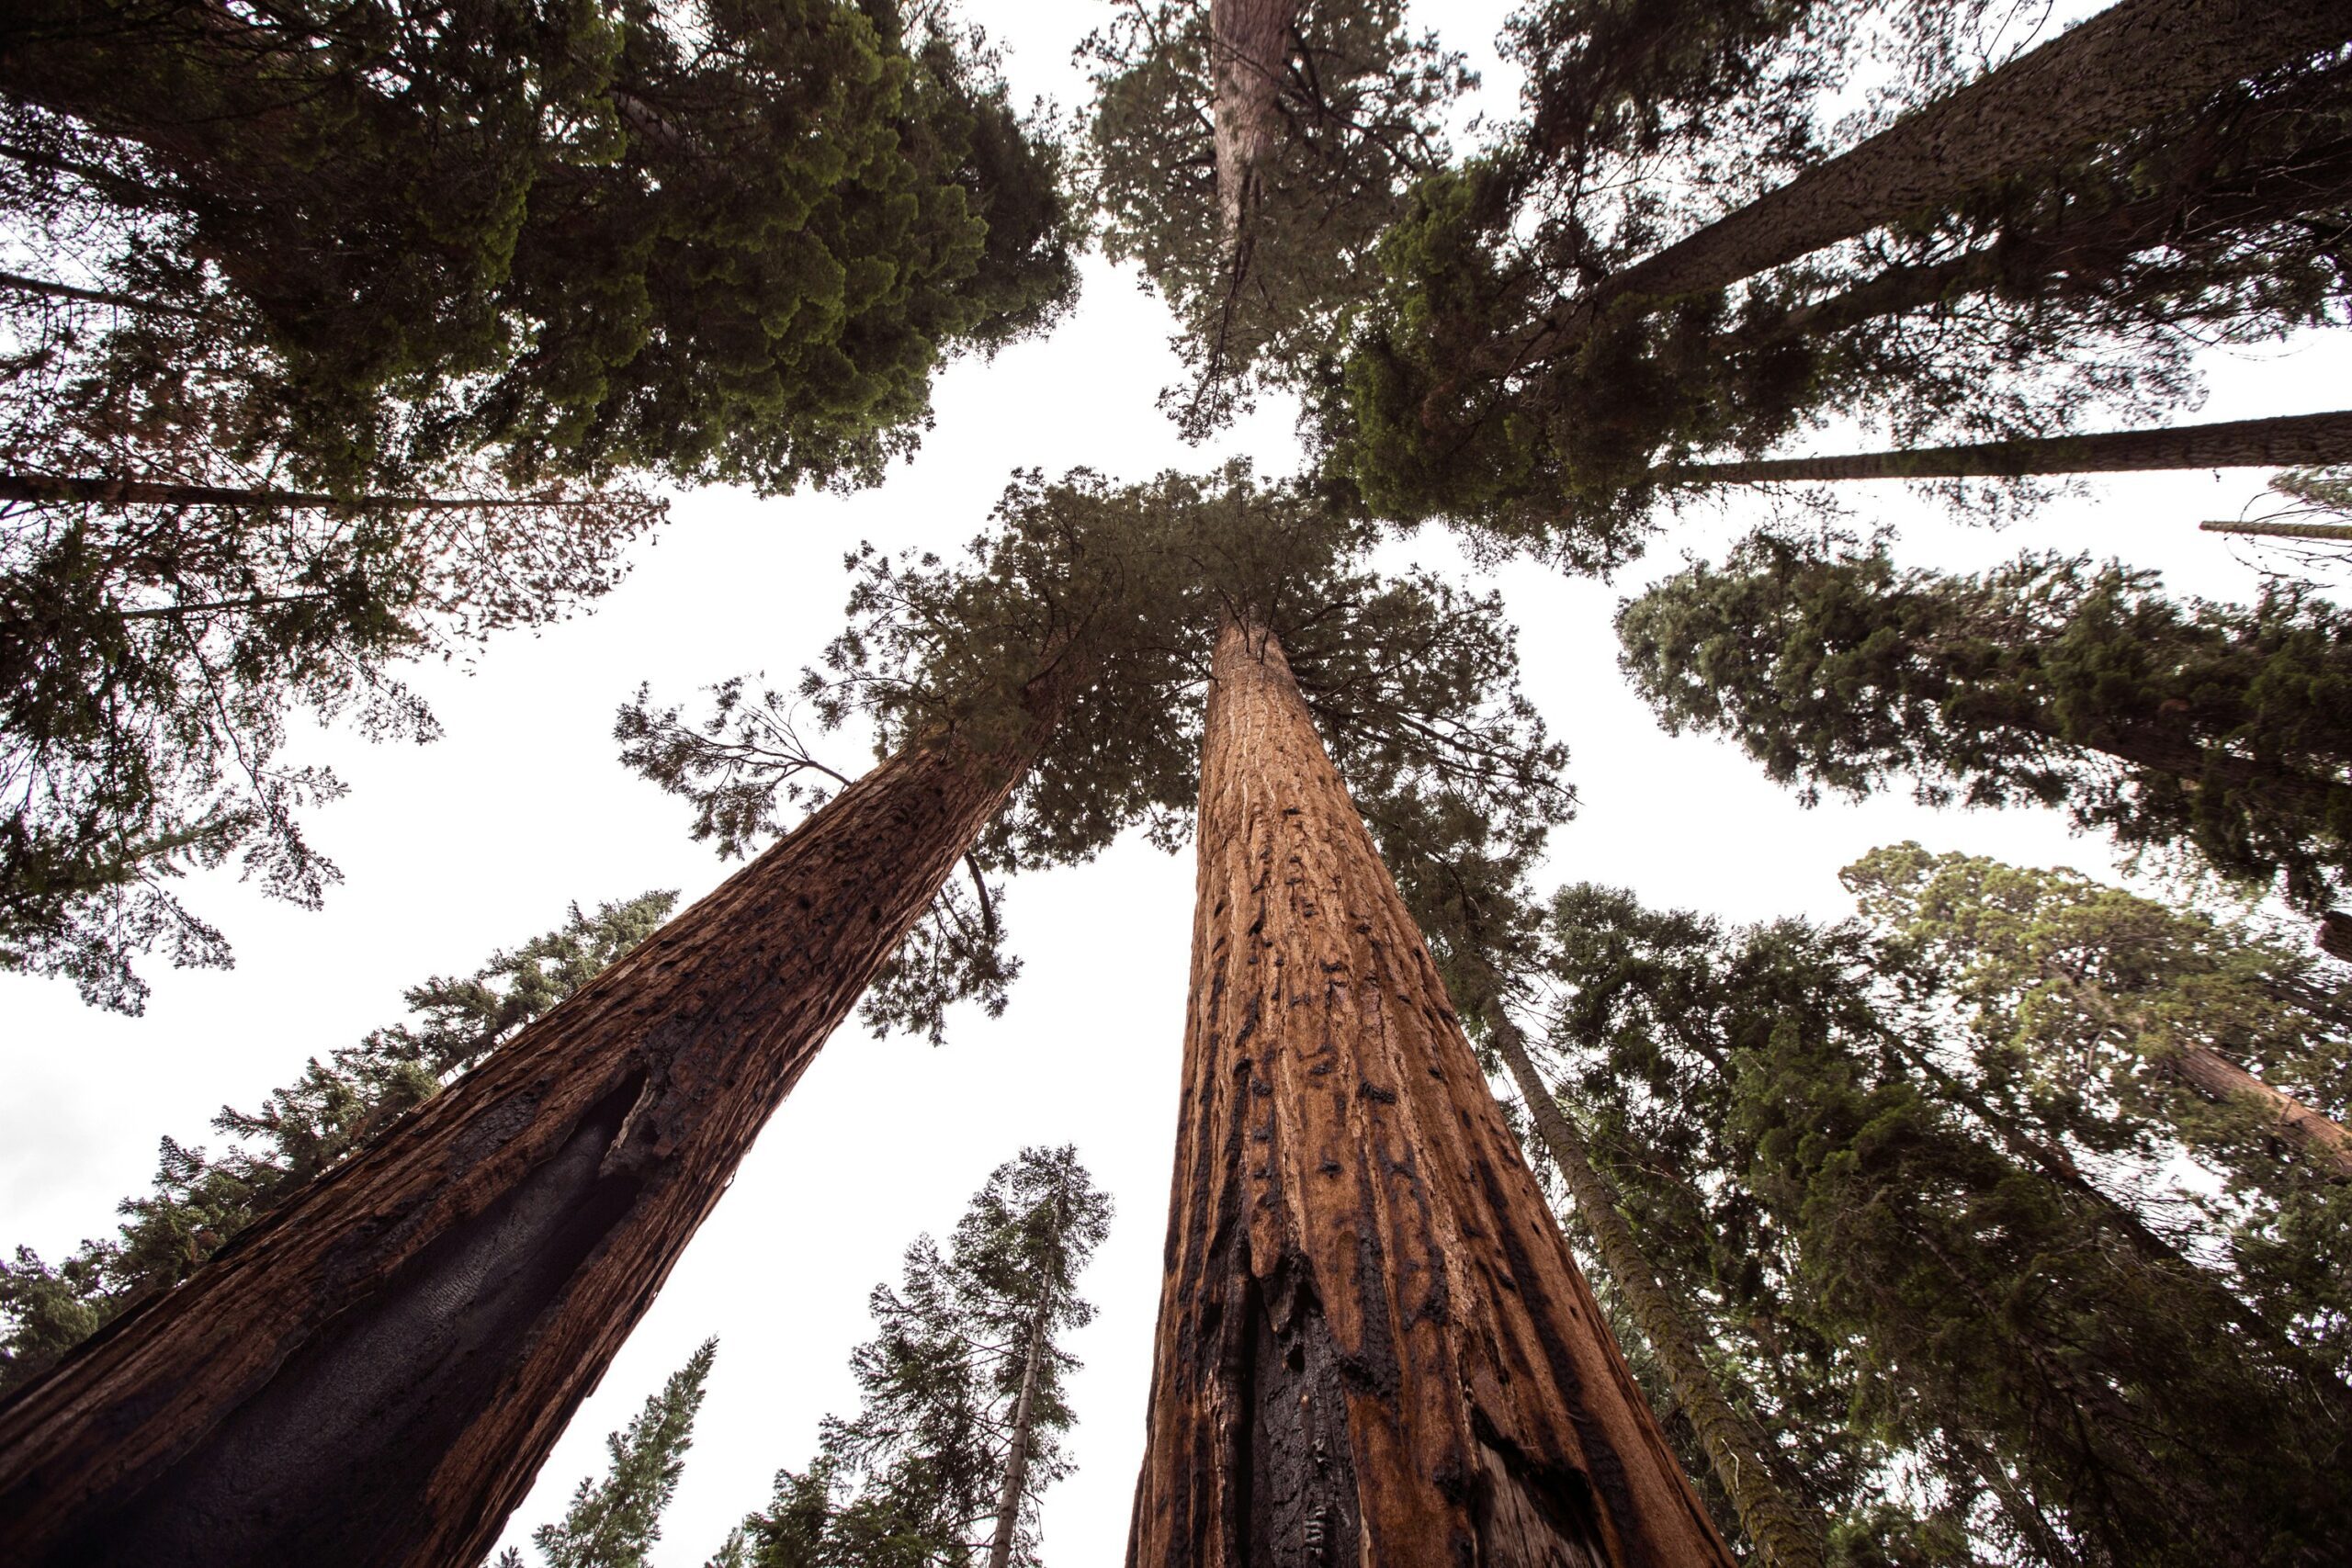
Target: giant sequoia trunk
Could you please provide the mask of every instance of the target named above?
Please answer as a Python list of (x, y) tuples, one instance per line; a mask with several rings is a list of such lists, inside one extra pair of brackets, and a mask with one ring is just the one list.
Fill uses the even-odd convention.
[(1282, 130), (1278, 101), (1300, 0), (1211, 0), (1210, 14), (1213, 137), (1222, 241), (1228, 254), (1239, 254), (1261, 168)]
[(1680, 465), (1658, 470), (1662, 480), (1680, 487), (1719, 484), (2041, 475), (2334, 464), (2352, 460), (2352, 411), (2150, 429), (1823, 457)]
[(1229, 626), (1218, 640), (1204, 739), (1194, 950), (1170, 1231), (1144, 1461), (1129, 1546), (1129, 1568), (1424, 1568), (1425, 1564), (1724, 1566), (1731, 1562), (1634, 1383), (1493, 1100), (1421, 939), (1320, 743), (1279, 647), (1265, 631)]
[(916, 743), (850, 786), (806, 823), (388, 1134), (238, 1238), (181, 1287), (132, 1314), (0, 1409), (0, 1556), (24, 1567), (105, 1562), (214, 1568), (313, 1563), (443, 1568), (479, 1562), (568, 1420), (650, 1303), (758, 1133), (1007, 795), (1058, 713), (1057, 683), (1033, 683), (1025, 739), (987, 754), (948, 732)]
[(1635, 299), (1665, 299), (1717, 289), (1950, 200), (2022, 169), (2064, 160), (2087, 145), (2139, 129), (2193, 106), (2227, 85), (2314, 54), (2352, 39), (2352, 6), (2307, 0), (2126, 0), (2003, 67), (1619, 274), (1556, 310), (1525, 355), (1544, 358), (1575, 349), (1612, 305)]
[(2215, 1100), (2252, 1103), (2284, 1139), (2299, 1146), (2327, 1175), (2336, 1179), (2352, 1179), (2352, 1132), (2208, 1047), (2189, 1046), (2171, 1059), (2170, 1065), (2182, 1079)]

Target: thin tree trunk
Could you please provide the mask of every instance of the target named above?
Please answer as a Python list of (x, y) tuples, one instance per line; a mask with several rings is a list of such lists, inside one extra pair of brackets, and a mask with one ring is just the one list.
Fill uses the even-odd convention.
[(2028, 53), (1646, 259), (1557, 308), (1521, 357), (1544, 358), (1575, 349), (1610, 309), (1624, 300), (1671, 299), (1721, 288), (2036, 165), (2064, 159), (2083, 148), (2188, 108), (2229, 84), (2311, 55), (2352, 39), (2352, 6), (2300, 0), (2126, 0)]
[(305, 1563), (432, 1568), (480, 1561), (570, 1417), (651, 1300), (764, 1122), (927, 905), (1042, 744), (1077, 678), (1067, 660), (1030, 684), (1020, 738), (983, 753), (951, 730), (931, 733), (866, 774), (777, 844), (407, 1120), (241, 1235), (186, 1283), (126, 1317), (0, 1409), (0, 1558), (30, 1568), (107, 1562), (161, 1568)]
[(1423, 942), (1322, 747), (1279, 647), (1265, 631), (1228, 625), (1218, 638), (1204, 734), (1194, 946), (1171, 1211), (1148, 1430), (1128, 1551), (1129, 1568), (1419, 1568), (1440, 1564), (1727, 1567), (1730, 1560), (1634, 1382), (1479, 1071)]
[(1479, 1011), (1487, 1032), (1562, 1175), (1603, 1263), (1665, 1372), (1669, 1387), (1695, 1430), (1747, 1534), (1770, 1568), (1816, 1568), (1826, 1560), (1819, 1517), (1787, 1495), (1769, 1458), (1766, 1439), (1746, 1415), (1730, 1402), (1706, 1365), (1680, 1306), (1663, 1285), (1619, 1209), (1615, 1192), (1591, 1161), (1588, 1146), (1544, 1082), (1500, 997), (1499, 977), (1488, 971)]
[(2249, 1100), (2256, 1103), (2286, 1138), (2300, 1146), (2338, 1179), (2352, 1179), (2352, 1132), (2207, 1047), (2191, 1045), (2181, 1050), (2172, 1062), (2181, 1077), (2204, 1093), (2219, 1100)]
[(2199, 523), (2201, 531), (2240, 536), (2334, 541), (2352, 539), (2352, 525), (2338, 525), (2231, 522), (2215, 520)]
[(1657, 471), (1663, 481), (1679, 486), (2141, 471), (2325, 464), (2352, 461), (2352, 411), (2150, 429), (1845, 455), (1673, 466)]
[(589, 501), (522, 498), (443, 498), (424, 496), (368, 494), (347, 496), (261, 489), (210, 486), (103, 477), (66, 477), (0, 472), (0, 501), (40, 504), (85, 503), (106, 505), (238, 505), (242, 506), (438, 511), (590, 505)]
[(90, 289), (0, 271), (0, 288), (16, 292), (85, 303), (93, 303), (142, 312), (203, 319), (207, 312), (190, 307), (153, 300), (112, 291)]
[[(1021, 1386), (989, 1558), (989, 1568), (1008, 1568), (1015, 1538), (1029, 1456), (1029, 1441), (1039, 1368), (1046, 1351), (1053, 1302), (1053, 1277), (1049, 1269), (1032, 1318)], [(1057, 1250), (1064, 1214), (1057, 1199), (1056, 1235)]]
[(1229, 256), (1239, 254), (1249, 214), (1254, 207), (1260, 171), (1282, 129), (1277, 105), (1300, 0), (1210, 0), (1210, 58), (1215, 156), (1222, 242)]

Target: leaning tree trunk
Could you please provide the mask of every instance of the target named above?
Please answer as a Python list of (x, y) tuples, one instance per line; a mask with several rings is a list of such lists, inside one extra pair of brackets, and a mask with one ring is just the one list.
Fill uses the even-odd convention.
[(2264, 523), (2212, 520), (2199, 523), (2202, 531), (2238, 536), (2328, 541), (2352, 540), (2352, 525)]
[(2352, 460), (2352, 411), (2135, 430), (1848, 455), (1672, 466), (1657, 471), (1659, 480), (1676, 486), (1894, 479), (1996, 477), (2333, 464)]
[(1204, 739), (1193, 964), (1170, 1230), (1148, 1428), (1128, 1553), (1129, 1568), (1422, 1568), (1430, 1563), (1726, 1566), (1731, 1562), (1628, 1371), (1478, 1069), (1425, 946), (1318, 739), (1279, 647), (1265, 630), (1227, 626), (1217, 642)]
[(1661, 300), (1721, 288), (2014, 175), (2188, 108), (2232, 83), (2315, 54), (2352, 38), (2352, 6), (2307, 0), (2127, 0), (1963, 88), (1621, 273), (1555, 310), (1521, 357), (1544, 358), (1575, 349), (1614, 305), (1637, 299)]
[(2170, 1065), (2182, 1079), (2216, 1100), (2251, 1102), (2286, 1140), (2297, 1145), (2328, 1175), (2337, 1179), (2352, 1179), (2352, 1132), (2206, 1046), (2188, 1046), (2170, 1058)]
[(1542, 1079), (1521, 1032), (1501, 1001), (1499, 977), (1488, 974), (1479, 1010), (1487, 1036), (1508, 1068), (1609, 1273), (1665, 1373), (1671, 1393), (1698, 1436), (1748, 1536), (1770, 1568), (1818, 1568), (1825, 1560), (1821, 1521), (1785, 1492), (1768, 1456), (1767, 1441), (1751, 1420), (1730, 1401), (1707, 1367), (1682, 1308), (1663, 1285), (1617, 1206), (1616, 1194), (1591, 1160), (1587, 1145)]
[(379, 494), (336, 495), (264, 489), (200, 485), (113, 477), (70, 477), (0, 472), (0, 501), (41, 504), (154, 505), (226, 505), (264, 508), (424, 511), (442, 511), (576, 507), (599, 503), (592, 499), (555, 500), (508, 497), (492, 498)]
[(120, 1321), (0, 1410), (0, 1558), (17, 1565), (137, 1562), (147, 1568), (320, 1563), (440, 1568), (480, 1561), (570, 1417), (640, 1316), (763, 1124), (1001, 803), (1057, 716), (1065, 677), (1032, 683), (1023, 739), (982, 753), (950, 731), (922, 739), (848, 787), (807, 822), (385, 1136), (247, 1231), (183, 1285)]
[(1278, 102), (1300, 0), (1210, 0), (1210, 56), (1214, 152), (1222, 243), (1228, 255), (1238, 255), (1263, 165), (1282, 130)]

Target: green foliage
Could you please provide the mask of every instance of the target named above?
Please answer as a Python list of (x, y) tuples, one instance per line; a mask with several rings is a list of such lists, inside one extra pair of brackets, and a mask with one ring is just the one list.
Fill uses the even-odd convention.
[[(1622, 892), (1568, 888), (1555, 904), (1541, 972), (1556, 997), (1550, 1038), (1596, 1153), (1665, 1281), (1705, 1321), (1723, 1373), (1777, 1432), (1803, 1492), (1831, 1517), (1840, 1562), (1974, 1563), (1987, 1548), (2004, 1560), (2059, 1563), (2323, 1561), (2345, 1525), (2334, 1472), (2352, 1428), (2339, 1350), (2237, 1332), (2252, 1274), (2209, 1272), (2184, 1230), (2180, 1202), (2106, 1152), (2141, 1138), (2187, 1156), (2171, 1126), (2095, 1129), (2096, 1116), (2056, 1114), (2018, 1087), (2027, 1058), (1973, 1035), (1955, 970), (1919, 961), (1919, 944), (1893, 931), (1786, 922), (1730, 932), (1697, 916), (1650, 912)], [(2033, 1072), (2064, 1074), (2065, 1051), (2044, 1041)], [(1948, 929), (1949, 954), (1973, 953), (1977, 927)]]
[[(718, 1345), (714, 1338), (706, 1340), (645, 1404), (625, 1430), (607, 1435), (610, 1467), (602, 1481), (581, 1480), (562, 1519), (535, 1529), (532, 1539), (548, 1568), (646, 1568), (649, 1553), (660, 1538), (661, 1517), (674, 1493)], [(520, 1554), (510, 1548), (500, 1562), (520, 1566)]]
[(1080, 1364), (1058, 1345), (1059, 1335), (1091, 1322), (1093, 1308), (1075, 1292), (1075, 1280), (1107, 1233), (1111, 1203), (1091, 1184), (1073, 1148), (1030, 1148), (995, 1170), (962, 1217), (944, 1256), (927, 1235), (908, 1248), (901, 1289), (876, 1286), (870, 1303), (879, 1333), (852, 1355), (863, 1404), (854, 1418), (826, 1417), (817, 1456), (804, 1472), (781, 1471), (770, 1506), (744, 1520), (741, 1560), (747, 1568), (923, 1568), (983, 1562), (1007, 1469), (1015, 1412), (1039, 1335), (1027, 1440), (1028, 1467), (1012, 1562), (1032, 1568), (1038, 1561), (1034, 1504), (1038, 1492), (1073, 1469), (1057, 1439), (1075, 1420), (1062, 1394), (1063, 1379)]
[(850, 0), (715, 0), (663, 8), (465, 0), (418, 17), (389, 4), (279, 6), (227, 18), (167, 0), (61, 3), (13, 17), (0, 99), (25, 204), (79, 253), (84, 271), (133, 295), (221, 318), (266, 353), (286, 400), (280, 444), (348, 479), (384, 394), (421, 411), (458, 446), (493, 448), (515, 475), (603, 474), (631, 467), (775, 488), (870, 480), (924, 422), (932, 367), (958, 346), (989, 347), (1040, 326), (1070, 297), (1072, 223), (1057, 189), (1058, 157), (1043, 128), (1016, 115), (978, 33)]
[(2128, 847), (2194, 852), (2224, 875), (2260, 885), (2279, 878), (2296, 904), (2322, 908), (2352, 867), (2352, 789), (2341, 782), (2352, 717), (2352, 618), (2293, 585), (2268, 589), (2252, 607), (2164, 598), (2154, 574), (2053, 555), (2031, 555), (1977, 577), (1897, 570), (1887, 553), (1757, 536), (1737, 546), (1720, 570), (1700, 563), (1623, 606), (1618, 623), (1626, 671), (1668, 729), (1713, 731), (1736, 739), (1776, 780), (1862, 795), (1898, 773), (1917, 775), (1923, 800), (2065, 806), (2082, 828), (2105, 829)]
[(433, 977), (405, 993), (413, 1020), (370, 1032), (358, 1043), (310, 1061), (296, 1082), (274, 1090), (254, 1111), (223, 1108), (212, 1127), (235, 1141), (219, 1157), (165, 1137), (154, 1190), (118, 1205), (126, 1218), (114, 1239), (91, 1240), (53, 1269), (21, 1246), (13, 1263), (0, 1262), (0, 1309), (11, 1325), (0, 1355), (0, 1391), (35, 1376), (119, 1314), (175, 1284), (243, 1230), (346, 1157), (371, 1144), (399, 1119), (573, 992), (660, 926), (674, 904), (674, 894), (655, 892), (585, 912), (574, 906), (565, 925), (493, 957), (469, 977)]
[[(1556, 809), (1560, 752), (1520, 689), (1512, 635), (1495, 595), (1468, 595), (1425, 570), (1382, 574), (1363, 558), (1373, 536), (1293, 488), (1259, 488), (1239, 466), (1205, 478), (1173, 475), (1120, 487), (1081, 469), (1051, 485), (1035, 472), (1017, 476), (962, 563), (856, 552), (849, 626), (799, 690), (811, 717), (827, 728), (870, 718), (880, 751), (950, 730), (990, 747), (1029, 722), (1021, 694), (1046, 671), (1075, 671), (1069, 698), (1037, 760), (972, 852), (978, 867), (1006, 874), (1086, 860), (1134, 826), (1164, 849), (1184, 843), (1195, 811), (1203, 697), (1216, 635), (1229, 616), (1258, 621), (1278, 635), (1340, 773), (1363, 802), (1443, 795), (1493, 818)], [(640, 695), (621, 712), (616, 732), (629, 764), (696, 807), (695, 833), (735, 853), (813, 801), (814, 767), (791, 706), (772, 690), (752, 705), (739, 680), (714, 687), (714, 712), (698, 722)], [(995, 892), (970, 900), (951, 884), (952, 906), (929, 920), (878, 987), (866, 1021), (938, 1035), (944, 1007), (961, 995), (993, 1005), (1013, 969), (1000, 950)]]
[[(1527, 107), (1476, 159), (1426, 180), (1378, 247), (1380, 284), (1364, 304), (1343, 374), (1322, 383), (1313, 414), (1329, 482), (1376, 513), (1408, 520), (1444, 515), (1495, 546), (1529, 548), (1580, 570), (1605, 570), (1639, 553), (1661, 499), (1657, 469), (1725, 449), (1749, 456), (1831, 416), (1886, 423), (1901, 443), (2060, 434), (2101, 404), (2143, 418), (2193, 392), (2187, 356), (2208, 341), (2256, 342), (2343, 317), (2348, 276), (2331, 239), (2352, 204), (2346, 62), (2333, 58), (2236, 85), (2210, 102), (2053, 167), (2038, 163), (1965, 197), (1894, 218), (1826, 251), (1680, 298), (1623, 299), (1586, 321), (1581, 302), (1610, 278), (1856, 138), (1939, 96), (2016, 40), (1996, 36), (2001, 12), (1976, 4), (1828, 8), (1768, 0), (1561, 0), (1522, 12), (1505, 40), (1528, 70)], [(1837, 120), (1849, 96), (1849, 62), (1876, 51), (1898, 68), (1867, 114)]]
[(1439, 117), (1475, 79), (1429, 35), (1410, 37), (1396, 0), (1309, 0), (1301, 6), (1274, 94), (1278, 140), (1257, 170), (1239, 247), (1228, 245), (1223, 229), (1213, 134), (1215, 85), (1210, 70), (1209, 7), (1204, 0), (1122, 0), (1116, 18), (1080, 45), (1096, 93), (1085, 127), (1090, 193), (1102, 217), (1103, 247), (1114, 261), (1135, 261), (1176, 310), (1185, 327), (1177, 341), (1192, 386), (1169, 389), (1161, 400), (1196, 437), (1246, 404), (1259, 384), (1295, 382), (1341, 346), (1370, 281), (1373, 249), (1411, 181), (1445, 161)]

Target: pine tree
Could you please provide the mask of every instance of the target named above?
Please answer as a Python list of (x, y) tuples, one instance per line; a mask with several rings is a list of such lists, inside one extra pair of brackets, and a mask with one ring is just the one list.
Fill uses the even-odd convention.
[(15, 1324), (0, 1351), (0, 1393), (23, 1383), (130, 1307), (175, 1285), (243, 1230), (390, 1128), (654, 931), (674, 905), (674, 895), (654, 891), (586, 913), (575, 906), (564, 926), (496, 955), (467, 978), (433, 977), (405, 993), (415, 1022), (391, 1025), (309, 1064), (298, 1081), (273, 1091), (256, 1111), (223, 1108), (212, 1127), (237, 1141), (219, 1157), (165, 1137), (154, 1191), (117, 1205), (128, 1218), (113, 1240), (89, 1241), (53, 1269), (21, 1246), (13, 1263), (0, 1262), (0, 1308)]
[[(1525, 703), (1490, 703), (1511, 656), (1497, 606), (1420, 574), (1382, 579), (1355, 560), (1364, 532), (1291, 491), (1261, 491), (1231, 475), (1115, 490), (1091, 477), (1016, 482), (967, 566), (863, 557), (853, 621), (809, 694), (821, 716), (876, 716), (888, 759), (831, 798), (757, 860), (323, 1184), (0, 1411), (0, 1484), (31, 1562), (215, 1531), (220, 1549), (417, 1564), (483, 1551), (577, 1399), (613, 1355), (765, 1120), (967, 855), (1019, 867), (1083, 859), (1131, 825), (1180, 833), (1194, 777), (1183, 699), (1207, 673), (1206, 635), (1234, 602), (1261, 604), (1295, 639), (1340, 753), (1374, 784), (1442, 771), (1510, 810), (1517, 776), (1494, 759), (1525, 753), (1540, 774), (1545, 747), (1524, 745)], [(220, 1487), (249, 1496), (257, 1473), (271, 1489), (270, 1507), (216, 1508)], [(695, 793), (696, 753), (663, 760), (656, 775)], [(177, 1392), (167, 1408), (149, 1400), (159, 1379)]]
[(743, 1568), (907, 1568), (941, 1564), (1033, 1567), (1038, 1561), (1034, 1504), (1040, 1491), (1072, 1470), (1057, 1439), (1075, 1422), (1060, 1386), (1078, 1363), (1057, 1339), (1091, 1320), (1092, 1307), (1075, 1292), (1074, 1281), (1107, 1232), (1111, 1207), (1068, 1147), (1029, 1148), (995, 1170), (967, 1209), (944, 1256), (927, 1235), (908, 1248), (901, 1288), (876, 1287), (870, 1304), (880, 1333), (852, 1355), (863, 1403), (854, 1418), (826, 1417), (817, 1455), (805, 1472), (782, 1471), (769, 1508), (748, 1517), (740, 1532)]
[(1775, 780), (1861, 795), (1906, 773), (1931, 801), (2066, 806), (2079, 826), (2107, 829), (2126, 847), (2193, 852), (2222, 874), (2263, 886), (2278, 878), (2293, 902), (2318, 912), (2352, 865), (2352, 787), (2341, 782), (2352, 679), (2344, 615), (2298, 585), (2272, 586), (2251, 606), (2173, 602), (2161, 595), (2154, 573), (2041, 554), (1973, 577), (1898, 570), (1885, 552), (1755, 536), (1736, 547), (1721, 570), (1701, 564), (1658, 584), (1619, 612), (1624, 669), (1669, 729), (1712, 730), (1736, 738)]
[(1500, 1561), (1729, 1562), (1729, 1557), (1635, 1387), (1480, 1075), (1424, 945), (1316, 731), (1276, 635), (1238, 608), (1220, 633), (1203, 750), (1199, 897), (1167, 1280), (1163, 1289), (1147, 1452), (1128, 1552), (1131, 1564), (1258, 1562), (1294, 1550), (1306, 1561), (1419, 1563), (1447, 1556)]
[[(625, 1430), (608, 1435), (609, 1471), (601, 1481), (581, 1480), (563, 1517), (535, 1529), (532, 1539), (547, 1568), (645, 1568), (651, 1549), (661, 1537), (661, 1517), (675, 1491), (718, 1346), (707, 1338), (645, 1404)], [(500, 1562), (520, 1566), (520, 1554), (510, 1547)]]

